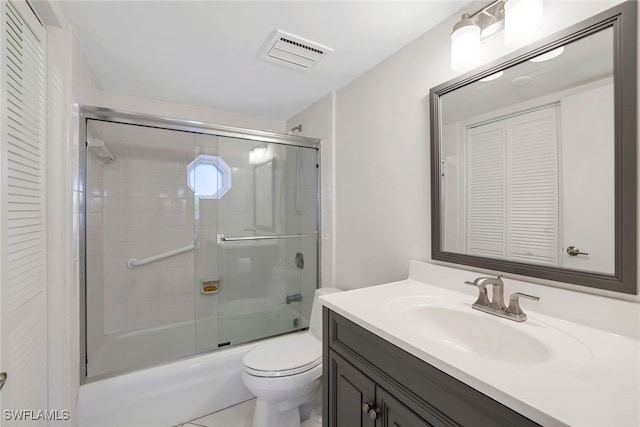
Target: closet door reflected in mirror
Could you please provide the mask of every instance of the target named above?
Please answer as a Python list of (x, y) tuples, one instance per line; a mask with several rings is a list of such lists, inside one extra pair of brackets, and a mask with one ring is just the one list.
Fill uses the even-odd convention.
[[(613, 90), (612, 77), (604, 79), (575, 87), (551, 100), (545, 99), (530, 108), (497, 115), (486, 120), (449, 123), (443, 126), (443, 153), (445, 166), (442, 175), (443, 187), (443, 246), (446, 251), (547, 265), (566, 267), (610, 274), (614, 274), (614, 163)], [(571, 246), (580, 248), (589, 255), (570, 255), (565, 249)]]

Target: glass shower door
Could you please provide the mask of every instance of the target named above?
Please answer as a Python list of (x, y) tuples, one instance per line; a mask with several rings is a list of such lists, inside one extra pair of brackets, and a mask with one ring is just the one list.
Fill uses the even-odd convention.
[[(80, 377), (83, 383), (153, 366), (232, 345), (307, 328), (314, 292), (317, 285), (318, 189), (317, 149), (291, 145), (288, 141), (315, 146), (315, 140), (283, 137), (280, 143), (260, 142), (251, 131), (231, 132), (225, 129), (183, 130), (183, 125), (167, 119), (167, 127), (156, 126), (158, 118), (153, 118), (151, 125), (144, 119), (123, 123), (114, 111), (104, 118), (100, 110), (88, 108), (84, 113), (88, 115), (81, 129), (86, 143), (84, 170), (80, 205), (84, 207), (79, 232), (85, 249), (81, 273), (84, 318), (81, 360), (86, 360), (86, 372)], [(237, 138), (223, 137), (219, 133), (241, 136)]]
[(193, 292), (194, 270), (194, 238), (193, 193), (187, 188), (186, 171), (194, 150), (195, 137), (193, 133), (87, 119), (87, 149), (84, 203), (86, 251), (85, 279), (86, 297), (86, 342), (87, 378), (93, 379), (150, 367), (194, 354), (194, 310)]
[(229, 165), (232, 172), (231, 188), (218, 202), (218, 239), (217, 258), (220, 275), (220, 291), (218, 295), (218, 346), (233, 345), (308, 327), (311, 305), (317, 282), (317, 246), (318, 222), (317, 213), (318, 175), (316, 149), (233, 138), (218, 137), (218, 153)]

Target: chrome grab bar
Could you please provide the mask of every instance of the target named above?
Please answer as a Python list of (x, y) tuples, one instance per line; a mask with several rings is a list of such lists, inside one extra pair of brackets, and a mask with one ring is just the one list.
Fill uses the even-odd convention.
[(164, 259), (194, 250), (199, 247), (199, 243), (196, 239), (192, 244), (178, 248), (154, 255), (140, 259), (133, 258), (127, 261), (126, 265), (130, 269), (134, 269), (141, 266)]
[(315, 238), (319, 237), (317, 232), (313, 234), (306, 234), (284, 235), (274, 235), (256, 236), (234, 237), (225, 237), (224, 234), (218, 234), (218, 243), (226, 242), (243, 241), (265, 240), (274, 239), (279, 239), (302, 238)]

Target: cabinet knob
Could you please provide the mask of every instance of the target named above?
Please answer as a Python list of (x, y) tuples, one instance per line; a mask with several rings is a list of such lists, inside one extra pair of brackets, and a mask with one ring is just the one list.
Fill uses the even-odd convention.
[(376, 408), (374, 403), (372, 402), (366, 402), (362, 404), (362, 412), (368, 415), (371, 420), (376, 420), (379, 416), (380, 415), (380, 411)]
[(377, 408), (373, 407), (368, 412), (369, 417), (371, 420), (375, 420), (380, 416), (380, 412)]

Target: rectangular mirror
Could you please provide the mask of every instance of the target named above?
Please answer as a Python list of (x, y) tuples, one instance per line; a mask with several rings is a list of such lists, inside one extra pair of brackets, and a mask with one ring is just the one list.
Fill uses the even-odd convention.
[(432, 259), (627, 293), (636, 293), (636, 2), (627, 2), (487, 66), (431, 89), (432, 175)]

